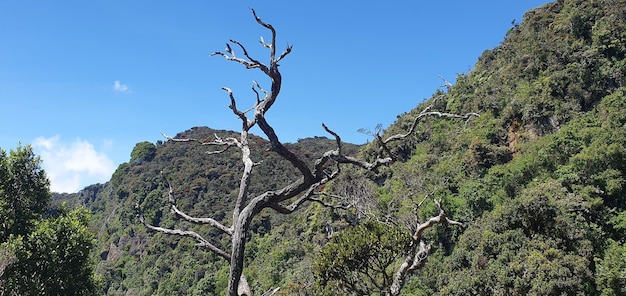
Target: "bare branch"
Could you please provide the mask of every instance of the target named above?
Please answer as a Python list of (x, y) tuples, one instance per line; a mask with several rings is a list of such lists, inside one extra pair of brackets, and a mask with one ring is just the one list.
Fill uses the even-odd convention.
[(462, 115), (442, 112), (432, 111), (427, 111), (433, 106), (430, 105), (425, 109), (416, 117), (408, 131), (404, 134), (399, 134), (393, 135), (384, 140), (383, 143), (387, 144), (393, 141), (403, 140), (405, 139), (414, 132), (417, 125), (420, 121), (426, 117), (430, 116), (434, 116), (448, 118), (466, 119), (467, 121), (473, 117), (479, 117), (479, 114), (475, 113), (469, 113)]
[(212, 56), (219, 55), (223, 57), (227, 60), (236, 62), (242, 64), (248, 69), (259, 68), (260, 65), (258, 64), (253, 63), (244, 59), (236, 57), (232, 51), (232, 50), (228, 44), (227, 43), (227, 48), (226, 52), (231, 54), (230, 56), (227, 54), (220, 52), (215, 52), (210, 55)]
[(161, 133), (165, 139), (175, 142), (195, 142), (200, 144), (204, 146), (225, 146), (218, 150), (210, 151), (206, 151), (207, 154), (217, 154), (222, 153), (226, 151), (230, 148), (234, 146), (238, 146), (239, 144), (235, 138), (229, 137), (225, 139), (222, 139), (215, 134), (216, 141), (204, 141), (199, 139), (189, 138), (174, 138), (165, 134), (162, 131)]
[(285, 206), (277, 202), (270, 205), (268, 207), (273, 209), (278, 212), (282, 214), (290, 214), (298, 210), (300, 206), (306, 202), (315, 202), (329, 208), (346, 210), (350, 209), (353, 205), (343, 205), (333, 204), (325, 201), (319, 198), (313, 197), (315, 195), (322, 195), (339, 197), (325, 192), (316, 192), (315, 190), (325, 184), (332, 179), (324, 179), (323, 181), (313, 185), (304, 193), (290, 204), (289, 206)]
[(254, 9), (251, 9), (251, 10), (256, 21), (262, 26), (270, 30), (271, 32), (272, 37), (271, 42), (270, 44), (265, 44), (264, 40), (263, 42), (264, 46), (269, 47), (270, 49), (270, 59), (271, 61), (275, 61), (275, 50), (276, 32), (272, 25), (269, 24), (262, 21), (257, 15)]
[(331, 130), (324, 124), (322, 124), (322, 126), (325, 130), (327, 132), (332, 135), (335, 139), (337, 146), (339, 155), (341, 153), (342, 144), (340, 136), (335, 132)]
[(265, 47), (269, 49), (271, 49), (271, 44), (269, 44), (265, 42), (263, 37), (261, 35), (260, 39), (260, 43), (261, 43), (263, 47)]
[(418, 242), (416, 250), (408, 255), (397, 271), (390, 289), (390, 295), (399, 295), (400, 291), (404, 284), (407, 275), (414, 270), (422, 267), (429, 253), (431, 246), (425, 244), (422, 240), (422, 235), (425, 230), (431, 227), (435, 224), (444, 222), (452, 225), (463, 226), (462, 223), (449, 219), (446, 214), (441, 205), (441, 201), (435, 200), (434, 201), (439, 210), (439, 214), (432, 217), (418, 226), (416, 231), (412, 236), (414, 242)]
[(226, 91), (228, 94), (230, 99), (230, 103), (229, 107), (233, 112), (233, 113), (241, 119), (244, 125), (244, 128), (248, 129), (250, 125), (250, 124), (245, 114), (246, 113), (239, 110), (238, 109), (236, 105), (236, 101), (234, 97), (234, 95), (231, 89), (226, 87), (222, 87), (222, 90)]
[(287, 44), (286, 48), (276, 61), (277, 62), (279, 62), (280, 61), (290, 53), (291, 53), (293, 46), (288, 44)]
[(262, 91), (264, 95), (264, 98), (266, 98), (270, 96), (268, 92), (260, 86), (260, 85), (257, 81), (253, 81), (254, 85), (253, 86), (253, 91), (255, 86), (257, 90), (258, 89)]
[(217, 221), (211, 218), (200, 218), (192, 217), (188, 215), (182, 211), (177, 208), (175, 199), (173, 195), (173, 190), (170, 184), (169, 186), (168, 199), (171, 205), (171, 208), (174, 214), (187, 221), (196, 224), (205, 224), (210, 225), (220, 230), (225, 234), (232, 235), (232, 227), (230, 228), (226, 227)]
[(452, 84), (446, 80), (443, 76), (439, 75), (438, 77), (442, 80), (444, 84), (443, 83), (442, 87), (446, 87), (448, 90), (451, 86), (452, 88)]
[[(285, 193), (284, 195), (280, 193), (276, 195), (275, 201), (266, 206), (275, 210), (280, 213), (285, 214), (291, 214), (307, 201), (308, 201), (318, 187), (328, 182), (328, 179), (325, 179), (310, 185), (308, 185), (304, 192), (294, 201), (288, 206), (284, 206), (279, 203), (293, 197)], [(280, 190), (279, 192), (289, 192), (291, 188), (298, 187), (299, 181), (297, 181)], [(279, 196), (284, 196), (282, 198)]]
[(296, 155), (284, 147), (282, 143), (279, 140), (273, 128), (269, 124), (263, 116), (257, 116), (257, 122), (259, 126), (267, 136), (272, 146), (272, 150), (279, 154), (283, 158), (290, 162), (293, 166), (301, 172), (305, 180), (314, 180), (313, 175), (305, 162)]
[(259, 68), (264, 72), (268, 73), (268, 67), (262, 63), (255, 59), (251, 57), (248, 53), (246, 49), (242, 44), (235, 40), (231, 39), (230, 42), (239, 46), (242, 51), (244, 55), (249, 61), (245, 66), (249, 69), (255, 68)]
[(276, 287), (278, 288), (271, 289), (271, 288), (263, 294), (260, 296), (272, 296), (276, 294), (280, 289), (280, 287)]
[(348, 210), (353, 206), (349, 205), (342, 205), (334, 204), (326, 202), (321, 199), (311, 197), (308, 199), (312, 202), (316, 202), (325, 207), (335, 209)]
[(449, 219), (446, 214), (441, 205), (441, 201), (434, 200), (434, 202), (437, 206), (439, 210), (439, 215), (432, 217), (428, 220), (420, 225), (419, 225), (417, 229), (413, 235), (413, 240), (417, 240), (421, 238), (423, 231), (429, 228), (434, 224), (439, 223), (443, 220), (447, 223), (452, 225), (463, 226), (463, 224), (459, 222)]
[(373, 162), (368, 162), (352, 157), (343, 155), (339, 155), (334, 159), (337, 161), (344, 164), (350, 164), (359, 167), (368, 171), (372, 171), (383, 165), (389, 164), (394, 160), (390, 157), (380, 158), (375, 159)]
[(193, 231), (188, 231), (176, 229), (171, 229), (155, 226), (152, 225), (146, 222), (138, 204), (134, 206), (138, 217), (141, 223), (147, 228), (154, 231), (163, 233), (171, 235), (175, 235), (185, 237), (189, 237), (195, 239), (197, 242), (197, 246), (203, 247), (209, 250), (219, 256), (227, 260), (230, 260), (231, 256), (227, 253), (212, 244), (199, 234)]

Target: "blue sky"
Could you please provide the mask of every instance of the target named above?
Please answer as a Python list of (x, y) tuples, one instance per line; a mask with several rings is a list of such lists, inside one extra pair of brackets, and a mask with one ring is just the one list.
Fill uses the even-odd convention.
[(258, 43), (260, 35), (269, 41), (270, 33), (255, 22), (248, 7), (254, 8), (263, 20), (274, 25), (278, 32), (278, 50), (293, 44), (293, 51), (281, 64), (283, 87), (279, 99), (267, 116), (282, 141), (293, 142), (300, 138), (326, 135), (321, 126), (323, 122), (348, 142), (361, 144), (369, 140), (368, 136), (357, 132), (358, 128), (388, 127), (400, 113), (409, 111), (435, 91), (442, 83), (438, 76), (454, 81), (456, 75), (470, 71), (481, 52), (499, 45), (514, 20), (521, 21), (524, 12), (549, 1), (329, 1), (145, 1), (65, 1), (0, 0), (0, 147), (6, 150), (30, 143), (43, 161), (55, 192), (75, 192), (87, 185), (107, 181), (118, 165), (129, 160), (131, 150), (137, 142), (162, 140), (161, 132), (172, 135), (197, 125), (220, 129), (238, 130), (240, 123), (228, 108), (228, 98), (220, 87), (232, 87), (241, 109), (254, 101), (250, 88), (254, 79), (269, 89), (269, 84), (260, 71), (250, 70), (219, 57), (209, 57), (211, 52), (224, 50), (228, 38), (242, 42), (256, 59), (266, 61), (267, 53)]

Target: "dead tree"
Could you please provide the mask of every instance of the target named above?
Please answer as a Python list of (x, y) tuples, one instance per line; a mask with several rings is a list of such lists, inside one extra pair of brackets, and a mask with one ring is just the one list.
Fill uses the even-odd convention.
[(399, 295), (408, 275), (409, 275), (414, 271), (424, 266), (425, 263), (431, 248), (431, 245), (425, 243), (422, 237), (423, 232), (427, 229), (438, 223), (446, 223), (452, 225), (464, 226), (460, 222), (449, 219), (446, 214), (441, 205), (441, 201), (434, 200), (439, 210), (438, 215), (432, 217), (424, 222), (419, 224), (412, 235), (412, 239), (414, 246), (400, 266), (396, 272), (392, 283), (390, 289), (389, 295), (395, 296)]
[[(447, 179), (436, 176), (414, 175), (415, 180), (405, 180), (410, 187), (415, 187), (415, 192), (404, 190), (386, 204), (384, 208), (375, 200), (373, 190), (373, 181), (364, 176), (363, 172), (352, 171), (350, 175), (343, 174), (333, 188), (336, 192), (335, 197), (343, 201), (363, 220), (372, 221), (380, 225), (391, 228), (404, 229), (410, 238), (410, 243), (404, 251), (404, 257), (399, 266), (394, 272), (389, 269), (390, 265), (380, 268), (380, 262), (386, 262), (394, 265), (399, 263), (386, 261), (373, 252), (370, 256), (361, 256), (360, 263), (350, 265), (359, 267), (351, 273), (344, 272), (344, 267), (321, 265), (332, 270), (328, 273), (324, 272), (317, 274), (324, 282), (331, 280), (353, 294), (361, 295), (378, 294), (392, 296), (399, 295), (408, 277), (424, 266), (431, 250), (432, 246), (424, 236), (425, 231), (437, 224), (445, 224), (463, 227), (462, 223), (449, 218), (444, 210), (440, 200), (436, 200), (437, 191), (441, 185), (447, 183)], [(323, 262), (328, 262), (328, 258), (348, 261), (353, 258), (337, 258), (358, 250), (357, 243), (348, 240), (339, 240), (334, 247), (350, 251), (343, 253), (326, 253), (322, 251)], [(422, 220), (419, 210), (427, 201), (432, 201), (437, 207), (438, 213)], [(398, 215), (399, 207), (405, 207), (407, 198), (413, 203), (412, 212), (407, 215)], [(373, 282), (378, 281), (374, 286), (364, 282), (362, 286), (354, 283), (369, 279)], [(434, 186), (425, 185), (430, 182), (435, 182)], [(382, 281), (377, 280), (384, 277)], [(418, 200), (413, 199), (419, 196)]]
[[(253, 16), (258, 24), (270, 31), (271, 37), (269, 44), (261, 37), (260, 44), (269, 50), (269, 61), (264, 63), (250, 56), (244, 45), (232, 39), (226, 45), (225, 52), (216, 52), (212, 54), (243, 65), (248, 69), (258, 69), (271, 80), (269, 92), (254, 81), (252, 89), (257, 99), (251, 108), (244, 110), (239, 108), (233, 92), (229, 88), (223, 87), (230, 99), (230, 109), (241, 121), (241, 131), (238, 138), (216, 138), (209, 142), (193, 139), (177, 139), (166, 137), (172, 141), (199, 142), (203, 145), (216, 147), (211, 153), (221, 153), (231, 148), (240, 149), (243, 166), (237, 197), (233, 207), (231, 225), (226, 225), (212, 218), (203, 218), (191, 217), (178, 208), (170, 186), (169, 196), (172, 212), (182, 219), (191, 223), (209, 225), (230, 238), (231, 243), (230, 250), (222, 249), (212, 244), (198, 233), (186, 230), (169, 229), (151, 225), (144, 219), (137, 205), (139, 219), (146, 227), (154, 231), (193, 238), (201, 246), (230, 262), (227, 296), (253, 295), (243, 275), (244, 255), (246, 239), (252, 219), (264, 209), (271, 209), (280, 214), (290, 214), (298, 210), (307, 202), (317, 202), (328, 205), (317, 197), (323, 186), (337, 177), (344, 165), (355, 166), (365, 170), (375, 170), (380, 166), (389, 164), (393, 161), (388, 148), (389, 143), (403, 140), (411, 134), (420, 120), (428, 116), (469, 119), (476, 113), (458, 115), (433, 111), (427, 108), (418, 116), (407, 134), (398, 134), (385, 139), (377, 134), (377, 141), (380, 148), (377, 157), (372, 161), (365, 161), (343, 154), (341, 137), (322, 123), (322, 128), (336, 140), (336, 148), (325, 152), (317, 159), (311, 167), (303, 160), (284, 146), (265, 116), (276, 101), (281, 89), (282, 78), (279, 69), (279, 63), (292, 52), (292, 46), (288, 45), (279, 55), (276, 50), (276, 32), (273, 26), (261, 20), (252, 9)], [(249, 131), (257, 125), (271, 144), (271, 150), (290, 163), (300, 173), (298, 179), (277, 190), (269, 190), (255, 196), (249, 196), (251, 175), (256, 164), (251, 157), (251, 147), (249, 141)], [(237, 56), (234, 46), (243, 56)], [(277, 290), (270, 290), (267, 294), (273, 294)]]

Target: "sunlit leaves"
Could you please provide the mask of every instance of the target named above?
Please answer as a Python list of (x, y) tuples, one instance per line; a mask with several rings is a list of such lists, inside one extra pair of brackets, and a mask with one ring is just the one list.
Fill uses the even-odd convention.
[(156, 146), (150, 142), (144, 141), (145, 142), (140, 142), (136, 144), (131, 153), (131, 157), (130, 162), (133, 163), (140, 163), (146, 161), (151, 161), (156, 155)]
[(48, 208), (48, 202), (50, 198), (49, 183), (43, 170), (40, 166), (41, 160), (34, 155), (30, 146), (12, 149), (8, 158), (0, 148), (0, 295), (98, 295), (98, 283), (94, 276), (90, 256), (94, 241), (94, 235), (88, 230), (89, 216), (87, 210), (78, 210), (70, 211), (64, 207), (52, 209)]
[(597, 258), (597, 279), (598, 289), (601, 293), (601, 295), (608, 296), (624, 295), (626, 292), (626, 245), (611, 240), (609, 246), (606, 250), (602, 258)]
[(6, 269), (2, 281), (7, 290), (0, 289), (2, 295), (11, 295), (11, 290), (16, 291), (23, 295), (95, 295), (99, 293), (97, 281), (94, 277), (89, 255), (94, 242), (93, 235), (87, 228), (88, 214), (85, 210), (75, 210), (56, 218), (38, 221), (34, 231), (25, 236), (13, 236), (3, 247), (10, 249), (15, 255), (18, 260)]
[(321, 252), (316, 258), (314, 264), (314, 271), (318, 286), (327, 293), (339, 293), (336, 295), (371, 295), (375, 293), (384, 293), (392, 283), (392, 277), (399, 259), (403, 256), (410, 246), (412, 241), (410, 236), (402, 229), (379, 224), (375, 222), (368, 223), (348, 229), (338, 234), (331, 242), (324, 246)]
[(6, 241), (11, 234), (20, 235), (26, 234), (32, 226), (32, 220), (42, 217), (51, 195), (48, 189), (49, 182), (41, 166), (41, 161), (39, 157), (35, 156), (30, 146), (21, 146), (12, 151), (11, 149), (8, 158), (5, 151), (0, 148), (0, 243)]

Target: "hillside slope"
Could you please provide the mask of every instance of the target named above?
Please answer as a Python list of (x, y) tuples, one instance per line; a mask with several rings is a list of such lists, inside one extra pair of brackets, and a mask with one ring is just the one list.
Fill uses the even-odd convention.
[[(402, 115), (385, 132), (385, 136), (405, 131), (426, 104), (434, 103), (436, 110), (457, 113), (478, 112), (481, 116), (465, 122), (432, 118), (422, 122), (413, 138), (392, 148), (399, 162), (368, 176), (380, 217), (399, 222), (414, 221), (415, 206), (428, 197), (440, 198), (451, 217), (466, 224), (464, 228), (441, 226), (431, 229), (424, 237), (435, 244), (426, 266), (405, 285), (405, 295), (618, 295), (626, 293), (626, 164), (626, 0), (602, 0), (582, 1), (564, 0), (550, 3), (526, 13), (522, 22), (513, 26), (499, 46), (482, 54), (472, 71), (459, 76), (451, 88), (436, 92), (429, 101)], [(139, 203), (153, 223), (165, 226), (174, 225), (166, 203), (166, 179), (172, 183), (181, 208), (192, 214), (217, 213), (218, 219), (229, 219), (228, 211), (239, 180), (240, 162), (238, 154), (206, 155), (202, 146), (186, 143), (159, 142), (153, 157), (133, 157), (131, 162), (121, 165), (108, 184), (90, 186), (77, 194), (56, 197), (88, 206), (94, 214), (93, 229), (98, 235), (98, 271), (104, 278), (107, 295), (219, 295), (226, 287), (227, 270), (221, 259), (195, 248), (189, 240), (149, 233), (136, 221), (133, 206)], [(299, 214), (290, 216), (262, 214), (255, 222), (248, 247), (246, 276), (256, 292), (280, 285), (282, 294), (311, 293), (311, 261), (328, 239), (324, 227), (344, 228), (363, 220), (352, 212), (333, 212), (316, 204)], [(287, 183), (293, 169), (268, 153), (254, 156), (263, 160), (253, 191), (259, 192)], [(334, 143), (328, 139), (305, 139), (288, 147), (312, 158)], [(195, 128), (177, 136), (199, 138), (232, 135), (232, 132)], [(417, 210), (419, 220), (431, 216), (435, 208), (431, 204)], [(374, 141), (357, 152), (368, 158), (377, 148)], [(333, 189), (353, 186), (348, 175), (342, 184), (333, 184)], [(256, 145), (268, 145), (262, 138), (255, 138)]]
[[(453, 217), (467, 223), (467, 228), (461, 229), (442, 226), (430, 233), (430, 238), (440, 242), (426, 267), (408, 287), (414, 294), (467, 295), (560, 295), (593, 294), (618, 295), (626, 293), (626, 263), (624, 259), (626, 228), (626, 116), (626, 1), (565, 1), (547, 4), (526, 13), (522, 22), (513, 26), (499, 47), (484, 52), (470, 73), (459, 76), (454, 86), (433, 96), (439, 109), (451, 112), (480, 112), (480, 118), (461, 124), (449, 121), (431, 120), (422, 124), (415, 138), (394, 149), (407, 162), (399, 162), (378, 177), (384, 181), (378, 195), (384, 204), (417, 203), (427, 192), (442, 200)], [(423, 106), (403, 115), (385, 132), (390, 135), (407, 128)], [(410, 208), (388, 213), (397, 217), (408, 216)], [(424, 218), (432, 209), (424, 208), (420, 214)], [(373, 147), (365, 147), (364, 152), (372, 151)]]
[[(119, 166), (109, 183), (92, 185), (75, 194), (55, 194), (54, 202), (85, 206), (93, 212), (91, 228), (97, 235), (97, 253), (93, 256), (97, 263), (97, 272), (103, 276), (106, 295), (216, 295), (225, 290), (228, 270), (224, 260), (194, 246), (195, 241), (187, 239), (148, 232), (135, 217), (134, 204), (140, 204), (147, 219), (154, 224), (169, 227), (174, 225), (174, 216), (169, 213), (167, 198), (168, 181), (172, 184), (179, 208), (192, 215), (202, 216), (209, 215), (223, 222), (230, 218), (230, 212), (239, 183), (242, 167), (240, 155), (233, 149), (219, 155), (210, 155), (205, 153), (209, 148), (198, 143), (180, 143), (159, 141), (156, 145), (145, 142), (138, 143), (131, 154), (131, 160)], [(251, 136), (258, 154), (252, 157), (259, 162), (253, 177), (252, 194), (278, 188), (288, 183), (296, 174), (295, 169), (270, 151), (269, 142), (259, 137)], [(271, 285), (286, 284), (289, 280), (284, 266), (269, 266), (272, 256), (266, 254), (258, 259), (267, 261), (268, 266), (259, 268), (260, 272), (250, 271), (248, 277), (252, 286), (258, 289)], [(293, 219), (285, 222), (283, 217), (263, 214), (252, 228), (255, 238), (250, 248), (254, 249), (255, 244), (277, 244), (275, 235), (265, 235), (271, 231), (279, 233), (284, 225), (293, 223)], [(310, 161), (335, 146), (335, 141), (320, 137), (300, 139), (297, 143), (286, 144), (287, 148)], [(195, 127), (179, 134), (174, 138), (212, 139), (216, 134), (222, 138), (237, 136), (235, 132), (209, 129), (205, 127)], [(280, 243), (289, 244), (278, 251), (301, 248), (295, 241), (280, 237)], [(347, 153), (355, 154), (359, 146), (345, 143), (343, 147)], [(183, 224), (191, 229), (206, 234), (204, 229)], [(266, 279), (267, 273), (276, 273), (276, 279)], [(297, 258), (304, 257), (304, 251), (297, 251)], [(304, 221), (298, 229), (309, 228)], [(216, 239), (214, 244), (221, 245)]]

